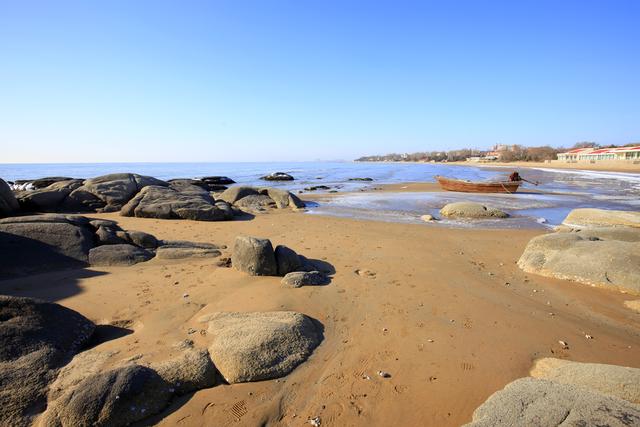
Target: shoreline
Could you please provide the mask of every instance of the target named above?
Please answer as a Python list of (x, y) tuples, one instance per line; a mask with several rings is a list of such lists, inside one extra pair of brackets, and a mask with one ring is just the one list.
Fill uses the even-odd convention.
[(586, 164), (551, 163), (539, 162), (499, 162), (483, 163), (461, 162), (451, 162), (446, 164), (458, 166), (473, 166), (489, 168), (493, 167), (504, 168), (510, 167), (519, 168), (525, 168), (546, 169), (551, 170), (555, 169), (581, 171), (613, 172), (616, 173), (627, 173), (640, 174), (640, 164), (636, 165), (621, 165), (618, 167), (610, 165)]

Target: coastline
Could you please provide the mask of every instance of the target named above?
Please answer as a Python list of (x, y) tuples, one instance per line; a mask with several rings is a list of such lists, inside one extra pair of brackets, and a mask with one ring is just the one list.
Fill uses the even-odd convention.
[(496, 162), (484, 163), (462, 162), (451, 162), (447, 165), (466, 166), (474, 166), (486, 168), (496, 167), (533, 168), (554, 170), (552, 169), (580, 170), (591, 171), (608, 172), (629, 173), (640, 174), (640, 164), (633, 165), (629, 164), (623, 164), (618, 166), (609, 164), (604, 165), (598, 164), (574, 163), (557, 163), (535, 162)]
[[(115, 213), (86, 215), (92, 217), (117, 221), (123, 228), (148, 232), (162, 239), (201, 241), (232, 247), (236, 235), (244, 234), (268, 238), (276, 244), (284, 244), (309, 257), (330, 263), (336, 271), (329, 285), (292, 289), (283, 287), (277, 277), (251, 277), (205, 259), (169, 260), (157, 259), (127, 267), (94, 267), (84, 270), (64, 270), (0, 282), (1, 294), (36, 297), (56, 302), (80, 312), (97, 323), (126, 322), (134, 333), (100, 344), (99, 351), (118, 351), (118, 359), (135, 357), (142, 352), (160, 360), (172, 345), (189, 337), (199, 344), (206, 342), (198, 334), (188, 335), (188, 328), (199, 328), (197, 321), (202, 311), (251, 311), (296, 310), (321, 321), (325, 339), (308, 360), (283, 379), (221, 386), (200, 390), (147, 423), (168, 426), (186, 422), (191, 425), (224, 425), (235, 421), (234, 408), (242, 401), (241, 425), (301, 425), (319, 415), (323, 426), (356, 425), (427, 425), (458, 426), (471, 420), (471, 413), (493, 393), (515, 379), (528, 375), (534, 360), (543, 357), (640, 367), (637, 350), (640, 346), (639, 317), (623, 304), (633, 296), (569, 282), (525, 273), (515, 265), (528, 241), (546, 231), (530, 229), (457, 229), (311, 215), (289, 211), (276, 211), (245, 221), (210, 222), (122, 217)], [(425, 191), (437, 189), (432, 183), (403, 183), (384, 188), (393, 191)], [(389, 372), (390, 378), (379, 378), (377, 371)], [(559, 340), (570, 342), (570, 349), (558, 344)], [(585, 332), (597, 338), (585, 340)]]

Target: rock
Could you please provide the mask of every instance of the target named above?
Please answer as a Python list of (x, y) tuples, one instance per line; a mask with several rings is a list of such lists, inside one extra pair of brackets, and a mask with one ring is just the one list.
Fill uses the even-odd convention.
[(117, 173), (97, 177), (86, 180), (83, 185), (75, 191), (81, 191), (89, 193), (105, 203), (105, 209), (108, 211), (114, 211), (118, 210), (143, 188), (151, 185), (163, 187), (169, 185), (165, 182), (151, 177), (128, 173)]
[(170, 247), (162, 246), (157, 249), (156, 256), (159, 259), (180, 259), (196, 257), (196, 258), (217, 257), (221, 255), (220, 251), (216, 249), (191, 247)]
[(327, 284), (329, 280), (327, 276), (317, 271), (313, 271), (311, 272), (291, 272), (285, 275), (281, 282), (282, 285), (287, 287), (298, 288), (304, 286), (315, 286)]
[(426, 222), (432, 222), (438, 220), (433, 216), (428, 214), (420, 216), (420, 219)]
[(120, 237), (116, 234), (117, 229), (112, 227), (106, 226), (100, 226), (96, 232), (96, 236), (98, 240), (99, 244), (105, 245), (106, 244), (128, 244), (127, 240)]
[(99, 211), (105, 208), (106, 202), (102, 200), (92, 193), (88, 191), (83, 187), (79, 187), (71, 192), (62, 202), (60, 205), (59, 210), (63, 212), (92, 212)]
[(273, 199), (279, 209), (287, 208), (287, 207), (300, 209), (305, 207), (305, 203), (301, 200), (294, 194), (286, 190), (279, 189), (275, 188), (268, 187), (260, 190), (262, 194), (266, 194), (272, 199)]
[(557, 232), (575, 233), (584, 239), (591, 240), (614, 240), (632, 242), (640, 242), (640, 228), (629, 227), (625, 226), (619, 226), (615, 227), (592, 227), (576, 229), (577, 228), (562, 229)]
[(119, 229), (119, 228), (116, 221), (100, 219), (90, 219), (89, 224), (97, 230), (100, 226), (107, 227), (115, 228)]
[(269, 196), (265, 195), (250, 195), (241, 199), (235, 203), (235, 206), (243, 210), (251, 212), (261, 212), (271, 208), (276, 208), (276, 204)]
[(495, 393), (473, 413), (473, 420), (467, 427), (532, 426), (595, 426), (626, 427), (640, 424), (640, 406), (615, 397), (603, 395), (575, 385), (561, 384), (541, 379), (523, 378), (510, 383), (502, 390)]
[(290, 175), (286, 173), (282, 172), (274, 172), (268, 175), (264, 176), (263, 176), (259, 179), (270, 181), (290, 181), (295, 179)]
[(215, 244), (210, 243), (196, 242), (177, 240), (164, 240), (159, 242), (159, 246), (167, 248), (189, 248), (212, 249), (225, 249), (227, 246), (219, 246)]
[(90, 376), (63, 395), (49, 406), (41, 421), (42, 426), (52, 427), (109, 426), (126, 426), (161, 411), (168, 403), (172, 396), (171, 387), (157, 372), (150, 368), (137, 365), (128, 365)]
[(199, 178), (200, 180), (209, 184), (218, 185), (225, 185), (234, 184), (235, 182), (234, 180), (228, 177), (224, 176), (207, 176)]
[(441, 215), (448, 218), (468, 218), (472, 219), (491, 218), (507, 218), (509, 215), (497, 209), (489, 208), (478, 203), (472, 202), (456, 202), (454, 203), (450, 203), (444, 206), (440, 211)]
[(217, 191), (225, 191), (228, 187), (224, 185), (219, 185), (202, 181), (198, 179), (174, 179), (166, 181), (173, 187), (188, 185), (192, 185), (200, 187), (208, 192)]
[(368, 177), (364, 177), (366, 178), (350, 178), (347, 180), (352, 181), (363, 181), (368, 182), (373, 181), (373, 179)]
[(48, 400), (51, 401), (55, 400), (61, 396), (68, 390), (73, 388), (90, 376), (95, 375), (104, 370), (107, 363), (118, 353), (113, 351), (98, 351), (94, 348), (81, 352), (75, 355), (71, 361), (59, 370), (55, 380), (50, 384), (48, 392)]
[(232, 187), (226, 190), (218, 196), (219, 199), (224, 201), (230, 204), (235, 204), (239, 200), (245, 197), (252, 195), (257, 195), (259, 194), (258, 190), (252, 187), (244, 186), (235, 186), (237, 187)]
[(217, 371), (210, 358), (207, 350), (188, 349), (181, 355), (168, 361), (153, 365), (154, 369), (166, 383), (170, 384), (176, 394), (181, 395), (194, 391), (206, 388), (212, 387), (217, 384)]
[(24, 187), (28, 186), (31, 189), (36, 190), (51, 186), (52, 184), (57, 183), (63, 181), (68, 181), (75, 180), (74, 178), (66, 177), (46, 177), (33, 180), (16, 180), (15, 183), (17, 186)]
[(0, 277), (46, 271), (55, 268), (78, 267), (86, 265), (89, 251), (94, 245), (94, 235), (88, 226), (76, 225), (63, 216), (52, 216), (43, 215), (39, 216), (8, 218), (0, 222), (0, 268)]
[(640, 294), (640, 246), (635, 242), (630, 242), (611, 240), (599, 240), (595, 237), (585, 239), (577, 233), (555, 233), (535, 237), (527, 245), (524, 252), (518, 261), (518, 266), (526, 272), (538, 274), (549, 277), (571, 280), (595, 286), (606, 287)]
[(322, 340), (321, 328), (310, 318), (302, 314), (294, 312), (254, 312), (252, 313), (215, 313), (200, 320), (208, 324), (208, 334), (212, 339), (209, 351), (218, 370), (229, 383), (256, 381), (281, 377), (288, 374), (296, 367), (307, 359)]
[(530, 373), (531, 377), (549, 380), (558, 383), (582, 386), (596, 392), (617, 397), (636, 404), (640, 404), (640, 369), (614, 365), (590, 363), (582, 363), (552, 358), (544, 358), (536, 361)]
[(581, 208), (572, 210), (563, 221), (563, 224), (573, 227), (591, 226), (608, 227), (615, 227), (622, 226), (640, 228), (640, 212), (612, 210), (585, 208)]
[(186, 219), (206, 221), (216, 221), (233, 219), (231, 209), (223, 209), (215, 203), (208, 192), (199, 187), (191, 185), (183, 185), (176, 187), (169, 187), (147, 186), (142, 190), (121, 209), (121, 215), (147, 218), (176, 219)]
[(24, 211), (47, 212), (55, 212), (60, 210), (63, 202), (69, 195), (74, 190), (82, 185), (83, 180), (72, 180), (70, 181), (61, 181), (54, 183), (47, 187), (35, 190), (23, 192), (18, 198), (19, 202)]
[(141, 262), (147, 261), (154, 257), (153, 253), (142, 248), (128, 244), (114, 244), (95, 247), (89, 251), (89, 263), (93, 266), (111, 266), (132, 265)]
[(0, 179), (0, 218), (14, 215), (19, 212), (20, 206), (13, 192), (9, 186), (4, 180)]
[(246, 236), (238, 236), (235, 240), (232, 257), (232, 265), (238, 270), (254, 276), (272, 276), (277, 275), (277, 266), (274, 251), (271, 242), (267, 239), (263, 239)]
[(316, 185), (318, 186), (313, 186), (304, 188), (305, 191), (309, 191), (326, 190), (330, 190), (331, 188), (331, 187), (324, 185)]
[(137, 231), (132, 230), (126, 232), (128, 240), (131, 244), (147, 249), (155, 249), (158, 245), (158, 240), (152, 235), (148, 233)]
[(280, 276), (284, 276), (291, 272), (299, 271), (302, 266), (302, 262), (298, 254), (294, 251), (286, 246), (282, 245), (277, 245), (274, 251), (277, 265), (277, 274)]
[(57, 370), (67, 362), (88, 340), (94, 329), (94, 324), (78, 313), (59, 305), (29, 298), (0, 296), (0, 385), (0, 408), (0, 426), (24, 426), (31, 425), (34, 416), (44, 409), (48, 384), (54, 380)]

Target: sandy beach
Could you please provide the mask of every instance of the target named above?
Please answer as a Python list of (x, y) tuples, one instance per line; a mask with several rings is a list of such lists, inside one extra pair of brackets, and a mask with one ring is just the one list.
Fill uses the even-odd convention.
[[(515, 265), (529, 239), (545, 232), (540, 230), (460, 229), (315, 216), (291, 211), (275, 211), (246, 221), (204, 222), (120, 217), (117, 213), (89, 215), (93, 218), (116, 220), (123, 229), (145, 231), (163, 239), (178, 239), (232, 246), (236, 236), (242, 234), (269, 238), (275, 244), (285, 244), (310, 258), (327, 262), (336, 270), (329, 285), (294, 289), (282, 287), (278, 277), (252, 277), (232, 269), (216, 266), (212, 259), (165, 260), (157, 259), (127, 267), (100, 267), (52, 272), (0, 282), (1, 294), (42, 298), (76, 310), (97, 324), (118, 324), (132, 331), (122, 337), (105, 337), (98, 349), (117, 352), (117, 360), (144, 355), (145, 360), (163, 359), (178, 351), (173, 345), (188, 338), (205, 347), (206, 336), (188, 331), (203, 329), (196, 319), (211, 311), (255, 311), (292, 310), (302, 312), (322, 322), (325, 339), (308, 360), (282, 379), (212, 387), (175, 400), (167, 410), (143, 421), (141, 425), (247, 425), (308, 425), (308, 420), (320, 416), (323, 426), (398, 425), (458, 426), (470, 421), (473, 410), (507, 383), (527, 375), (535, 359), (546, 357), (640, 367), (640, 317), (624, 305), (630, 295), (525, 273)], [(378, 370), (391, 374), (388, 379), (377, 375)]]

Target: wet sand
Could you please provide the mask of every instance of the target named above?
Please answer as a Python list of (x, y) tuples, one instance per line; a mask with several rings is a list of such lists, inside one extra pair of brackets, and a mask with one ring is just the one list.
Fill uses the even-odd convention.
[[(295, 310), (316, 318), (324, 325), (324, 341), (307, 361), (283, 379), (210, 388), (179, 399), (166, 411), (141, 425), (202, 426), (308, 425), (306, 419), (319, 416), (323, 426), (408, 425), (456, 426), (470, 421), (472, 412), (491, 394), (516, 378), (526, 376), (535, 358), (548, 357), (640, 367), (640, 316), (623, 304), (632, 296), (587, 286), (523, 273), (515, 264), (528, 240), (543, 230), (455, 229), (318, 216), (286, 211), (260, 215), (249, 221), (205, 222), (127, 218), (110, 213), (90, 216), (117, 220), (124, 229), (148, 231), (160, 238), (209, 242), (231, 246), (236, 234), (246, 234), (270, 238), (274, 244), (285, 244), (307, 257), (326, 261), (336, 269), (331, 284), (317, 287), (283, 288), (278, 277), (251, 277), (232, 269), (215, 266), (215, 259), (178, 261), (154, 260), (132, 266), (63, 271), (0, 282), (0, 293), (43, 298), (63, 304), (99, 323), (115, 322), (132, 331), (128, 336), (108, 335), (98, 349), (119, 351), (118, 359), (144, 354), (158, 360), (171, 357), (173, 343), (192, 338), (196, 346), (205, 344), (205, 337), (188, 333), (189, 328), (202, 329), (195, 320), (203, 312)], [(382, 370), (392, 377), (383, 379), (375, 373)], [(558, 340), (566, 341), (570, 347), (564, 350)], [(436, 184), (420, 184), (421, 191)]]
[(489, 162), (485, 163), (465, 162), (450, 162), (446, 164), (451, 165), (473, 166), (482, 167), (498, 167), (529, 168), (556, 169), (564, 169), (583, 170), (609, 172), (640, 173), (640, 163), (635, 164), (627, 163), (615, 164), (609, 163), (605, 164), (595, 163), (569, 163), (555, 162), (551, 163), (541, 162)]

